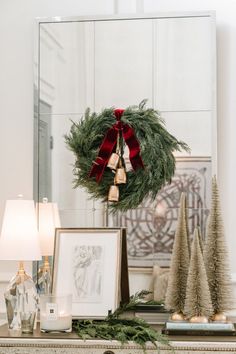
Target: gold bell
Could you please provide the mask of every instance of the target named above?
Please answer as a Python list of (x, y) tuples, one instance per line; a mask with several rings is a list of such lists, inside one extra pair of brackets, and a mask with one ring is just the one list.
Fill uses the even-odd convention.
[(119, 199), (119, 190), (118, 186), (114, 185), (110, 186), (110, 187), (108, 195), (108, 201), (117, 202)]
[(115, 177), (114, 179), (114, 183), (117, 184), (125, 184), (127, 179), (126, 176), (125, 168), (123, 167), (119, 167), (116, 171)]
[(116, 153), (112, 153), (108, 161), (107, 167), (109, 167), (111, 169), (116, 169), (118, 165), (119, 161), (119, 155)]

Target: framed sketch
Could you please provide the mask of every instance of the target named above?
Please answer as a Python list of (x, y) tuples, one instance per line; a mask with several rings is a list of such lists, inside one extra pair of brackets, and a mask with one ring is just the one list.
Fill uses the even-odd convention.
[(208, 157), (177, 157), (175, 174), (170, 184), (166, 184), (158, 194), (155, 200), (148, 198), (137, 208), (123, 213), (119, 212), (115, 214), (108, 215), (108, 226), (115, 226), (126, 227), (127, 235), (128, 263), (131, 271), (138, 271), (138, 268), (147, 268), (157, 264), (162, 267), (169, 267), (177, 221), (180, 196), (183, 191), (187, 196), (187, 208), (189, 232), (190, 236), (192, 235), (195, 227), (199, 226), (204, 237), (206, 226), (207, 218), (209, 214), (210, 204), (211, 178), (211, 159)]
[[(124, 262), (124, 257), (122, 253), (125, 248), (125, 239), (124, 230), (117, 228), (101, 228), (97, 229), (89, 228), (57, 228), (55, 237), (52, 290), (56, 295), (72, 293), (72, 318), (102, 318), (106, 317), (109, 311), (114, 311), (119, 305), (121, 298), (121, 284), (123, 268), (122, 267), (122, 256)], [(127, 278), (125, 282), (127, 287)]]

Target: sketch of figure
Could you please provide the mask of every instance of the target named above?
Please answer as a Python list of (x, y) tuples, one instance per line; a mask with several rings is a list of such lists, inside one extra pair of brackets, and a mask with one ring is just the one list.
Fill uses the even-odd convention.
[(73, 267), (74, 289), (75, 292), (74, 297), (77, 301), (90, 301), (97, 302), (101, 298), (102, 292), (102, 276), (103, 254), (103, 250), (101, 246), (95, 246), (81, 245), (79, 246), (75, 246), (73, 253)]

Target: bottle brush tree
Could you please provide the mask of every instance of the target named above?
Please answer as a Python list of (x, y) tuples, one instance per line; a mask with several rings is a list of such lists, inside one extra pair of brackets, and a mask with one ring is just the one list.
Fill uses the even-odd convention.
[(226, 319), (223, 313), (232, 308), (232, 292), (228, 260), (228, 256), (224, 232), (223, 228), (223, 224), (220, 207), (219, 192), (215, 175), (212, 180), (212, 192), (211, 209), (208, 222), (206, 242), (204, 249), (204, 258), (205, 264), (211, 296), (214, 313), (213, 319), (225, 321)]
[(191, 244), (189, 232), (189, 227), (188, 222), (189, 218), (188, 211), (187, 198), (186, 194), (185, 193), (184, 204), (185, 202), (184, 208), (185, 206), (185, 213), (186, 225), (187, 237), (188, 243), (189, 253), (189, 257), (191, 253)]
[(183, 319), (183, 314), (185, 301), (187, 280), (189, 265), (189, 257), (190, 259), (188, 237), (185, 205), (186, 207), (186, 196), (182, 192), (180, 200), (180, 206), (174, 243), (173, 247), (169, 277), (167, 291), (165, 301), (165, 305), (167, 309), (175, 312), (175, 317), (173, 314), (172, 319), (175, 320), (179, 320)]
[(201, 248), (200, 241), (200, 235), (197, 227), (194, 231), (194, 238), (192, 244), (190, 263), (188, 276), (187, 281), (186, 294), (186, 298), (184, 312), (189, 319), (193, 322), (207, 322), (209, 317), (213, 314), (213, 310), (211, 300), (211, 296), (209, 288), (208, 281)]
[(204, 248), (204, 244), (202, 235), (200, 227), (196, 228), (198, 229), (198, 235), (200, 247), (202, 253), (203, 255)]

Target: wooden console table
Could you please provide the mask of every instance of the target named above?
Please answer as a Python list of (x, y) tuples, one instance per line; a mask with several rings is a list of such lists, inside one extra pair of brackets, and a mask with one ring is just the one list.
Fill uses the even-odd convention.
[[(0, 354), (85, 354), (143, 354), (143, 351), (140, 347), (133, 343), (126, 344), (123, 346), (117, 341), (92, 340), (82, 341), (75, 333), (63, 334), (48, 334), (40, 333), (39, 327), (32, 335), (22, 335), (8, 331), (7, 325), (4, 325), (0, 327)], [(175, 354), (210, 354), (231, 352), (232, 353), (236, 353), (236, 337), (201, 337), (197, 336), (193, 337), (174, 336), (170, 336), (170, 340)], [(157, 354), (158, 352), (152, 344), (147, 344), (147, 354)], [(161, 354), (174, 353), (164, 346), (159, 345), (160, 350), (159, 353)]]

